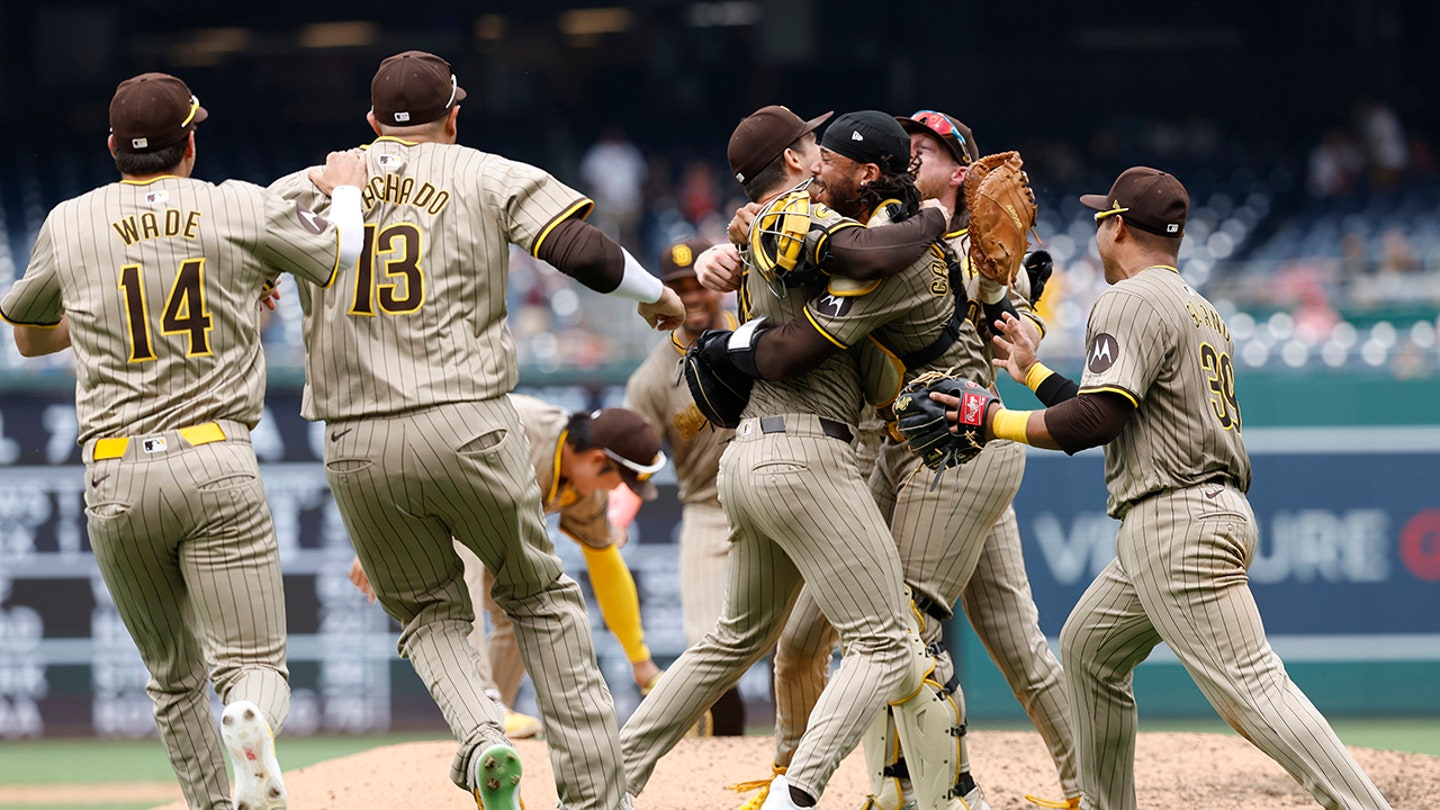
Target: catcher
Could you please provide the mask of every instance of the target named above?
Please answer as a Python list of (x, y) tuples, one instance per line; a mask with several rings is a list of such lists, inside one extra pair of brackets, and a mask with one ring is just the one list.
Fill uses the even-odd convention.
[[(810, 300), (802, 316), (780, 326), (761, 321), (733, 334), (717, 333), (701, 339), (687, 366), (778, 381), (808, 371), (842, 348), (854, 351), (871, 404), (909, 415), (900, 392), (903, 384), (940, 369), (977, 382), (970, 391), (980, 411), (997, 397), (984, 387), (994, 381), (982, 339), (970, 317), (961, 258), (938, 241), (925, 256), (896, 273), (853, 278), (833, 274), (825, 290)], [(918, 458), (894, 437), (884, 445), (870, 486), (895, 535), (923, 638), (939, 650), (942, 627), (974, 567), (985, 533), (1005, 509), (1018, 484), (1023, 463), (1008, 459), (990, 476), (953, 477), (943, 488), (917, 484)], [(816, 179), (810, 187), (816, 201), (874, 227), (912, 215), (921, 196), (909, 177), (909, 138), (893, 117), (861, 112), (863, 141), (826, 133)], [(926, 688), (891, 707), (919, 808), (988, 807), (969, 770), (963, 737), (964, 705), (947, 657), (926, 671)], [(996, 238), (979, 241), (969, 261), (988, 261), (1001, 295), (985, 309), (998, 313), (1013, 310), (1004, 291), (1021, 267), (1026, 235), (1034, 219), (1034, 205), (1017, 154), (1007, 153), (977, 162), (972, 199)], [(783, 772), (798, 734), (786, 727), (805, 722), (804, 690), (788, 690), (782, 681), (793, 676), (823, 683), (835, 637), (802, 592), (777, 652), (777, 706), (781, 721), (775, 771)], [(880, 714), (865, 739), (874, 795), (868, 806), (894, 810), (902, 805), (894, 741), (885, 712)], [(749, 267), (764, 270), (767, 258), (755, 255), (784, 244), (784, 217), (759, 218), (748, 231)], [(919, 450), (937, 468), (956, 465), (974, 455), (944, 437)], [(899, 165), (866, 160), (865, 143), (885, 143), (908, 158)], [(944, 413), (923, 414), (944, 433)], [(782, 697), (795, 691), (800, 702), (787, 706)], [(936, 720), (935, 707), (943, 707), (949, 720)], [(791, 669), (788, 659), (805, 662)]]

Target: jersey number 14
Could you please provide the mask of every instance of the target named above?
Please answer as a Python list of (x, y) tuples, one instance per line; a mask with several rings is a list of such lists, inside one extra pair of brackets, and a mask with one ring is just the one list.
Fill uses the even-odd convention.
[[(183, 261), (170, 288), (160, 320), (161, 335), (184, 335), (188, 337), (187, 357), (211, 355), (209, 334), (213, 327), (213, 320), (206, 306), (204, 282), (204, 258), (193, 258)], [(130, 347), (129, 363), (156, 360), (156, 356), (141, 265), (132, 264), (121, 267), (119, 287), (124, 296)]]

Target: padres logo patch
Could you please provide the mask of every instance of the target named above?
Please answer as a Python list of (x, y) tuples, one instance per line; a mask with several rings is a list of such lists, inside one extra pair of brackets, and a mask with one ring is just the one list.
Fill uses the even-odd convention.
[(1101, 373), (1111, 368), (1118, 359), (1119, 346), (1117, 340), (1108, 333), (1099, 333), (1092, 341), (1088, 352), (1087, 369), (1094, 373)]

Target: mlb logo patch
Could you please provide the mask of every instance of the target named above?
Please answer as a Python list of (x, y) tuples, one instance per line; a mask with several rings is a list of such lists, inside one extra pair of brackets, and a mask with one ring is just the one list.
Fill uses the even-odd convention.
[(970, 392), (962, 395), (959, 412), (959, 418), (964, 424), (977, 426), (982, 423), (985, 410), (986, 398)]
[(165, 452), (167, 448), (167, 443), (164, 436), (154, 436), (142, 439), (141, 443), (143, 451), (148, 454), (159, 453)]
[(168, 202), (168, 192), (164, 190), (149, 191), (145, 196), (145, 202), (152, 206)]
[(410, 119), (410, 113), (406, 112), (396, 112), (394, 115), (394, 120), (397, 122), (408, 122)]

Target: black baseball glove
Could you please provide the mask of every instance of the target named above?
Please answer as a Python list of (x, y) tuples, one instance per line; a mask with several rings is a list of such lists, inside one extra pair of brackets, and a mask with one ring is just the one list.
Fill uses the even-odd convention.
[(747, 405), (754, 378), (740, 370), (732, 360), (726, 345), (733, 331), (712, 329), (704, 332), (690, 345), (681, 361), (683, 374), (695, 404), (708, 421), (717, 427), (734, 428), (738, 426), (741, 414)]
[(1032, 306), (1037, 305), (1043, 293), (1045, 286), (1053, 272), (1053, 259), (1048, 251), (1041, 249), (1024, 254), (1022, 265), (1027, 274), (1030, 286), (1030, 294), (1029, 299)]
[[(991, 391), (969, 380), (948, 376), (948, 372), (933, 371), (921, 375), (904, 387), (893, 405), (899, 431), (906, 438), (908, 446), (922, 459), (926, 466), (937, 471), (932, 490), (944, 469), (963, 464), (978, 455), (985, 445), (984, 425), (986, 413), (990, 403), (999, 401), (999, 397)], [(931, 398), (932, 391), (953, 396), (960, 400), (958, 420), (953, 429), (946, 416), (947, 406)]]

